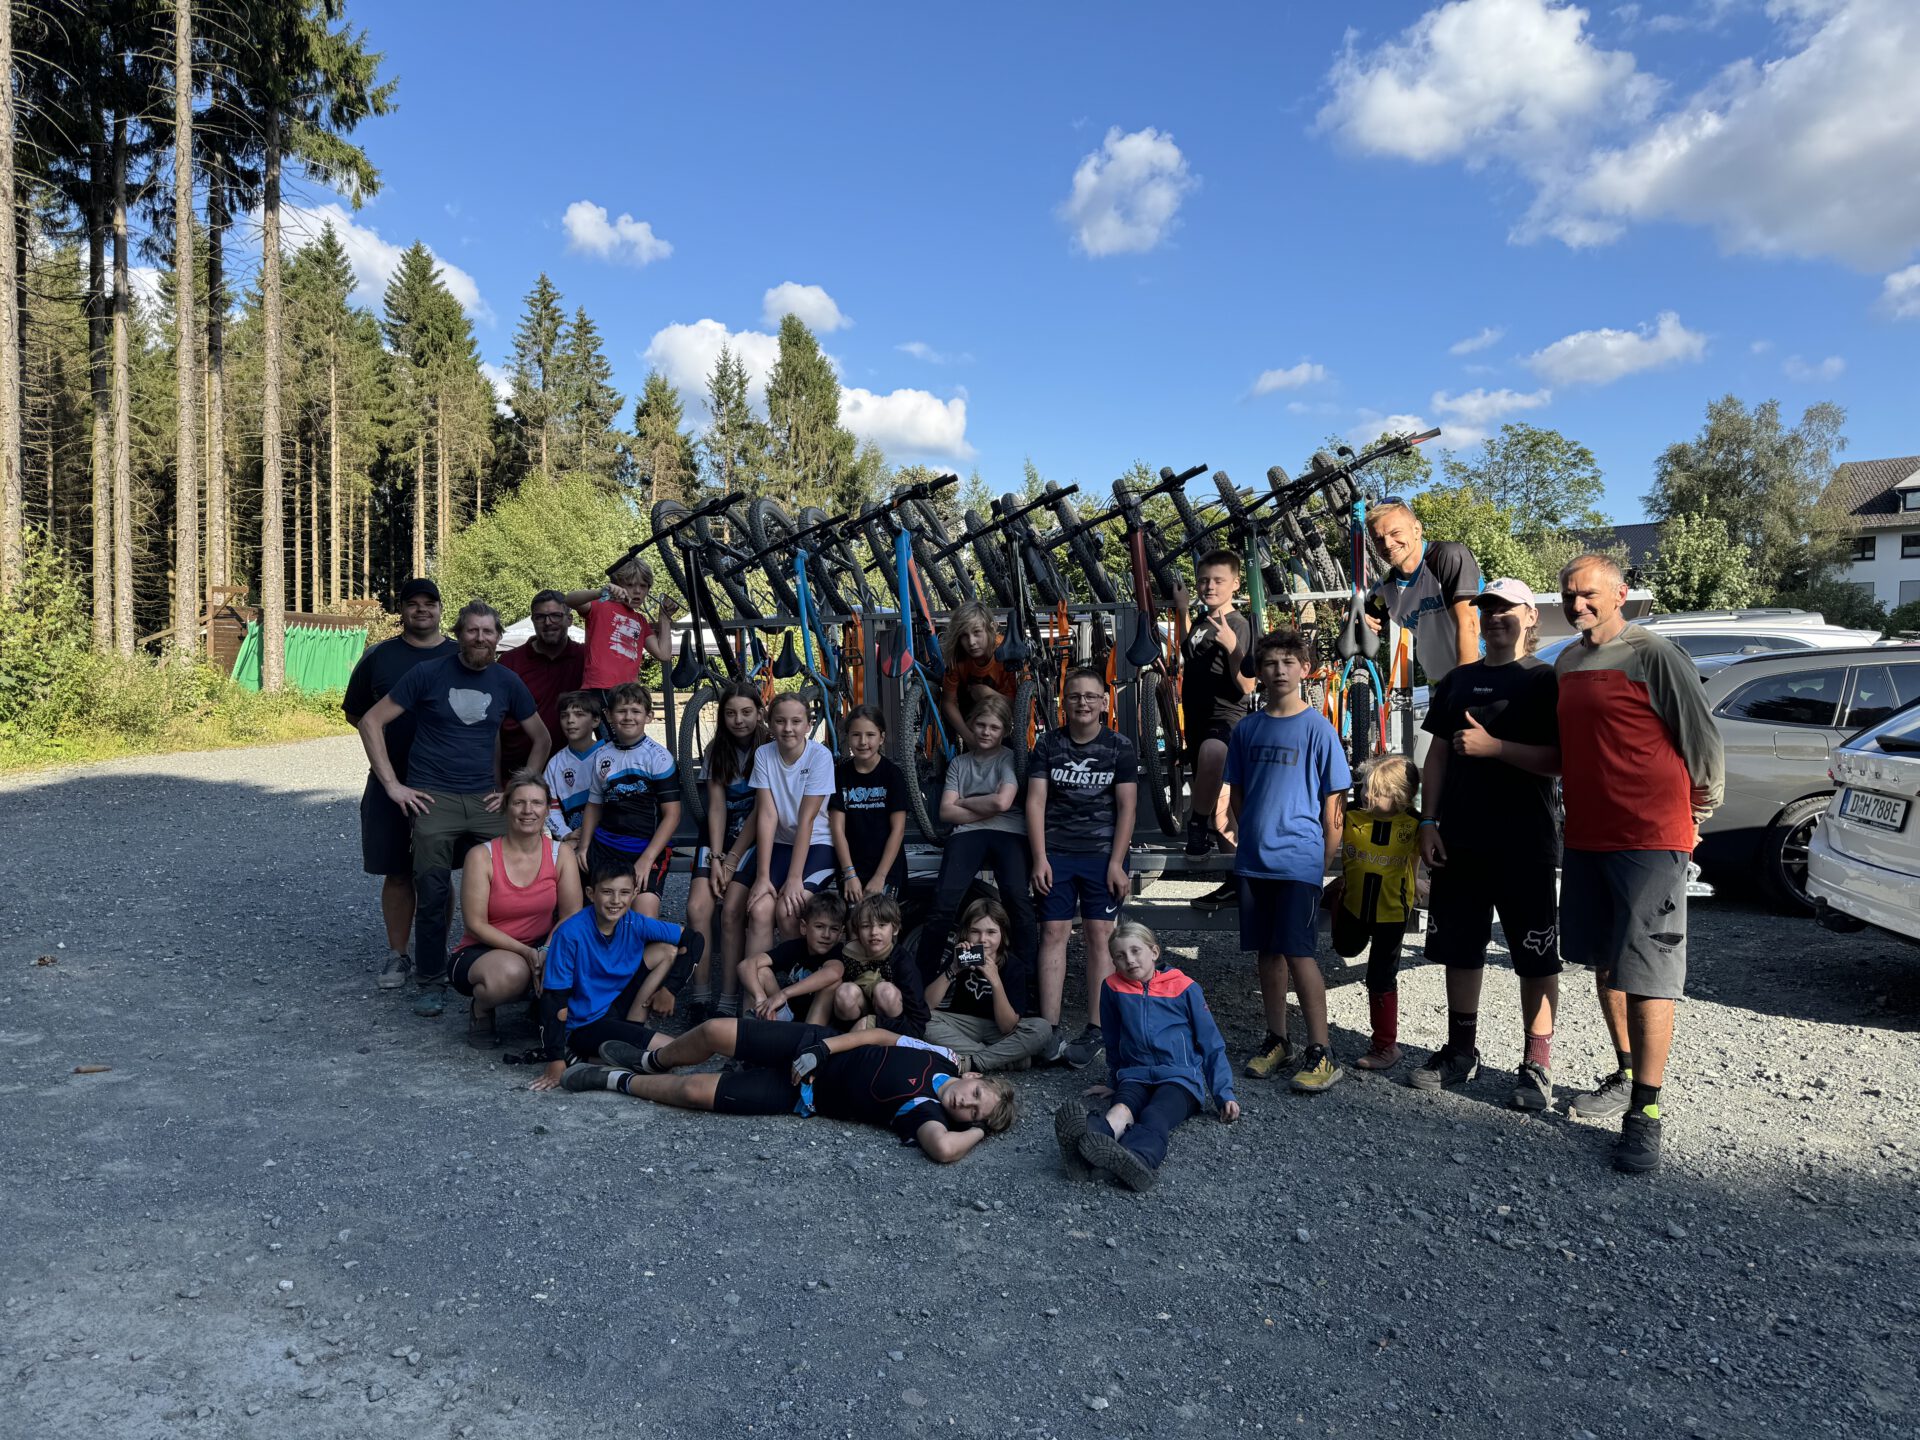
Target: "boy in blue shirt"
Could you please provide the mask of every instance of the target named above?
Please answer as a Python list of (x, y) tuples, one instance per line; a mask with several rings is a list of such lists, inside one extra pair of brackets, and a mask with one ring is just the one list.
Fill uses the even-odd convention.
[(1269, 1078), (1291, 1059), (1286, 1011), (1289, 980), (1298, 995), (1309, 1044), (1291, 1085), (1308, 1094), (1326, 1090), (1342, 1076), (1330, 1055), (1325, 985), (1315, 957), (1317, 913), (1323, 880), (1341, 844), (1345, 795), (1353, 782), (1336, 730), (1305, 700), (1301, 687), (1311, 667), (1311, 642), (1291, 628), (1262, 637), (1253, 649), (1264, 709), (1233, 728), (1224, 776), (1232, 788), (1232, 811), (1239, 829), (1235, 871), (1240, 889), (1241, 948), (1256, 952), (1268, 1033), (1244, 1071), (1253, 1078)]
[(546, 829), (554, 839), (567, 839), (580, 828), (589, 799), (593, 768), (592, 757), (604, 745), (596, 733), (603, 713), (597, 695), (582, 689), (563, 694), (557, 703), (558, 721), (566, 742), (547, 763), (545, 778), (552, 802)]
[(631, 864), (616, 856), (596, 863), (589, 876), (586, 906), (553, 929), (535, 985), (541, 997), (547, 1068), (530, 1088), (541, 1090), (557, 1088), (570, 1057), (633, 1066), (647, 1050), (665, 1044), (668, 1039), (641, 1020), (655, 994), (675, 992), (691, 973), (704, 948), (704, 937), (630, 909), (638, 885)]

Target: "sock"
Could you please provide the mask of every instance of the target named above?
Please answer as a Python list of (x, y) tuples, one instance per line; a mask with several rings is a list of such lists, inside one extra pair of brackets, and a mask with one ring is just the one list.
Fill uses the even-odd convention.
[(1397, 991), (1389, 990), (1369, 995), (1369, 1004), (1372, 1029), (1372, 1048), (1378, 1051), (1388, 1050), (1397, 1044)]
[(626, 1083), (631, 1077), (634, 1072), (624, 1069), (611, 1069), (608, 1073), (605, 1084), (608, 1090), (626, 1094), (630, 1093), (627, 1089)]
[(1476, 1048), (1477, 1036), (1477, 1013), (1454, 1012), (1450, 1010), (1448, 1014), (1448, 1037), (1445, 1048), (1457, 1054), (1470, 1054)]
[(1631, 1080), (1633, 1072), (1632, 1056), (1630, 1051), (1616, 1049), (1617, 1065), (1618, 1071)]
[(1544, 1068), (1551, 1068), (1551, 1048), (1553, 1032), (1549, 1031), (1538, 1035), (1531, 1033), (1525, 1034), (1525, 1061), (1537, 1064)]
[(1632, 1084), (1629, 1111), (1643, 1113), (1650, 1119), (1660, 1119), (1659, 1098), (1662, 1087), (1655, 1085), (1646, 1085), (1636, 1080)]
[(647, 1049), (642, 1058), (639, 1068), (640, 1073), (651, 1075), (664, 1074), (667, 1067), (661, 1065), (657, 1058), (660, 1049), (665, 1047)]

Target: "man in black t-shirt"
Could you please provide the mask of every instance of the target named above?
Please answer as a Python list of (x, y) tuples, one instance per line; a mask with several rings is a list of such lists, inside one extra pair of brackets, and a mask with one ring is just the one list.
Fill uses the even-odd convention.
[(1556, 671), (1525, 653), (1538, 623), (1532, 592), (1522, 581), (1498, 578), (1475, 597), (1487, 657), (1452, 669), (1433, 689), (1424, 728), (1434, 736), (1423, 771), (1422, 855), (1432, 870), (1426, 954), (1446, 966), (1448, 1041), (1408, 1078), (1416, 1089), (1436, 1090), (1466, 1084), (1478, 1069), (1477, 1017), (1492, 916), (1497, 910), (1521, 990), (1525, 1049), (1510, 1102), (1518, 1109), (1544, 1111), (1551, 1101), (1550, 1054), (1559, 975), (1556, 881), (1558, 841), (1553, 778), (1560, 769)]
[[(1012, 1084), (1002, 1078), (960, 1073), (951, 1051), (878, 1029), (840, 1035), (822, 1026), (754, 1020), (712, 1019), (653, 1051), (610, 1043), (600, 1056), (616, 1065), (576, 1065), (564, 1072), (563, 1085), (570, 1091), (610, 1090), (678, 1108), (745, 1115), (796, 1114), (883, 1126), (939, 1164), (960, 1160), (988, 1135), (1003, 1133), (1015, 1120)], [(735, 1059), (740, 1065), (720, 1073), (672, 1075), (667, 1070), (703, 1063), (717, 1055)]]
[(1249, 663), (1254, 637), (1251, 623), (1234, 608), (1244, 566), (1239, 554), (1222, 548), (1205, 554), (1196, 566), (1196, 608), (1190, 608), (1189, 627), (1183, 644), (1181, 686), (1191, 797), (1186, 853), (1199, 859), (1216, 849), (1216, 835), (1225, 837), (1231, 824), (1222, 780), (1230, 731), (1247, 712), (1247, 699), (1255, 684)]
[[(370, 768), (360, 804), (361, 843), (364, 873), (382, 876), (381, 906), (390, 951), (376, 983), (385, 990), (405, 984), (410, 969), (409, 948), (415, 905), (410, 820), (391, 799)], [(402, 632), (367, 649), (356, 664), (345, 691), (342, 708), (350, 723), (356, 724), (413, 666), (447, 656), (458, 644), (441, 632), (442, 601), (434, 581), (417, 578), (406, 581), (399, 591)], [(385, 727), (386, 748), (397, 778), (405, 784), (416, 721), (412, 713), (402, 713)]]

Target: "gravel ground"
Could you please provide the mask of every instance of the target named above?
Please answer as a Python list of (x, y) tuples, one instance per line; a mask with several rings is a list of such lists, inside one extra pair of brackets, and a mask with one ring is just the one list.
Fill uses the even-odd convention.
[[(278, 748), (151, 759), (0, 782), (12, 840), (0, 862), (0, 1151), (7, 1167), (0, 1345), (8, 1435), (34, 1436), (1090, 1435), (1335, 1434), (1538, 1436), (1913, 1434), (1919, 1421), (1915, 1103), (1920, 1092), (1920, 951), (1720, 902), (1695, 903), (1695, 978), (1668, 1086), (1668, 1166), (1632, 1181), (1607, 1168), (1611, 1132), (1554, 1115), (1531, 1121), (1501, 1108), (1511, 1074), (1491, 1069), (1465, 1094), (1427, 1097), (1358, 1073), (1317, 1099), (1246, 1081), (1239, 1126), (1196, 1121), (1178, 1134), (1159, 1189), (1143, 1197), (1063, 1177), (1046, 1116), (1089, 1079), (1055, 1071), (1022, 1078), (1023, 1121), (952, 1170), (833, 1123), (690, 1116), (606, 1096), (533, 1095), (519, 1071), (461, 1045), (459, 1013), (429, 1023), (371, 984), (381, 948), (372, 883), (357, 872), (358, 746), (346, 738)], [(1225, 936), (1166, 936), (1209, 993), (1238, 1060), (1260, 1029), (1251, 972)], [(1609, 1068), (1588, 988), (1574, 975), (1555, 1053), (1563, 1085)], [(1444, 1026), (1441, 978), (1413, 949), (1403, 988), (1403, 1036), (1437, 1042)], [(1515, 985), (1496, 969), (1481, 1028), (1492, 1065), (1518, 1061)], [(1332, 998), (1338, 1048), (1361, 1044), (1366, 1002), (1354, 968)]]

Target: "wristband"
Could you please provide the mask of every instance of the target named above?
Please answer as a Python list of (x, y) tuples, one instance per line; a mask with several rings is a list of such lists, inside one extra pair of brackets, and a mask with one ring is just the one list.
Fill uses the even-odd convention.
[(1424, 818), (1419, 821), (1419, 828), (1423, 828), (1429, 826), (1438, 827), (1439, 821), (1434, 818)]
[(846, 866), (841, 873), (843, 878), (857, 878), (857, 871), (855, 867), (851, 866)]

